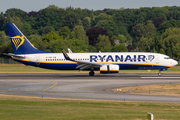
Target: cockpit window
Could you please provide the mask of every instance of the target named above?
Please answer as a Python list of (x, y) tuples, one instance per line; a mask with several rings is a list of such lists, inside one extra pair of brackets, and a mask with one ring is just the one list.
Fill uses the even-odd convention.
[(169, 57), (164, 57), (164, 59), (172, 59)]

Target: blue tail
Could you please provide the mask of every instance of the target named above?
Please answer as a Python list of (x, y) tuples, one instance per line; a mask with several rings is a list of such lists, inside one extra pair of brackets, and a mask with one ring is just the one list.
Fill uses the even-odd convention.
[(14, 54), (28, 54), (43, 53), (48, 53), (48, 52), (40, 50), (39, 50), (32, 45), (29, 41), (23, 34), (16, 26), (14, 23), (8, 23), (6, 24), (8, 29), (8, 30), (11, 41), (13, 48)]

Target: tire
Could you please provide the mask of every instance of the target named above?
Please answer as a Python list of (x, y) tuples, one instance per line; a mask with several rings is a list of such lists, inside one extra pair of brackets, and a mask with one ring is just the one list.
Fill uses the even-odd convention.
[(90, 71), (92, 72), (89, 72), (89, 76), (94, 76), (94, 71)]
[(163, 73), (158, 73), (158, 76), (161, 76), (162, 74)]

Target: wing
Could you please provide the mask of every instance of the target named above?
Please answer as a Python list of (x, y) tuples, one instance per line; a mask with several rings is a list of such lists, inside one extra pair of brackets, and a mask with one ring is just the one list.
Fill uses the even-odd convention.
[(73, 61), (73, 62), (77, 62), (78, 67), (77, 65), (76, 69), (80, 68), (78, 69), (81, 70), (92, 68), (98, 68), (102, 66), (102, 64), (90, 62), (80, 61), (74, 60), (70, 58), (64, 50), (65, 49), (61, 49), (62, 52), (66, 60)]

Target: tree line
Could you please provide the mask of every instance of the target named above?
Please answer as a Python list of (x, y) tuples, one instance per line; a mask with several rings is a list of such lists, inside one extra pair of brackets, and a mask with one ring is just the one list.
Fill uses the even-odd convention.
[(106, 52), (150, 52), (156, 52), (166, 54), (172, 58), (172, 57), (180, 59), (180, 7), (175, 6), (169, 7), (168, 6), (162, 7), (145, 7), (137, 9), (126, 9), (122, 8), (118, 9), (110, 9), (98, 10), (94, 11), (92, 10), (69, 7), (64, 9), (58, 7), (54, 5), (51, 5), (46, 8), (42, 9), (38, 11), (32, 11), (28, 13), (20, 9), (13, 8), (7, 9), (5, 13), (1, 12), (0, 17), (0, 56), (4, 53), (9, 52), (13, 53), (12, 47), (8, 34), (6, 23), (11, 22), (15, 23), (18, 28), (23, 32), (36, 48), (50, 52), (55, 52), (59, 53), (62, 47), (66, 50), (69, 48), (74, 52), (99, 52), (97, 51)]

